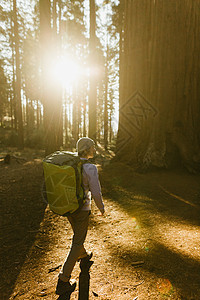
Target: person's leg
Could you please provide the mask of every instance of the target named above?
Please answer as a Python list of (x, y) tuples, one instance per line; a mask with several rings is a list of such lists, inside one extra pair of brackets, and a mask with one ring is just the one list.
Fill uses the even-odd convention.
[(86, 252), (83, 245), (84, 242), (87, 234), (88, 225), (89, 217), (89, 211), (80, 211), (78, 212), (73, 214), (68, 217), (70, 223), (71, 223), (74, 234), (73, 236), (72, 245), (70, 251), (59, 275), (60, 279), (65, 282), (69, 281), (71, 274), (77, 260), (81, 253)]
[[(83, 258), (87, 257), (88, 255), (85, 249), (84, 245), (82, 245), (80, 251), (78, 259), (77, 259), (78, 261)], [(73, 220), (75, 219), (70, 215), (69, 214), (68, 219), (69, 221), (73, 230), (73, 234), (75, 230), (75, 224)]]

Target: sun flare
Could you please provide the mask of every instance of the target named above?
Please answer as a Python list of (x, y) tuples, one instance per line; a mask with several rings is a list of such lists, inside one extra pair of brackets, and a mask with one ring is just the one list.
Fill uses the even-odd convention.
[[(84, 75), (84, 71), (80, 64), (72, 58), (66, 56), (65, 58), (59, 59), (52, 63), (49, 67), (49, 75), (51, 79), (54, 84), (56, 82), (63, 85), (64, 87), (68, 88), (76, 82)], [(86, 76), (86, 71), (85, 74)]]

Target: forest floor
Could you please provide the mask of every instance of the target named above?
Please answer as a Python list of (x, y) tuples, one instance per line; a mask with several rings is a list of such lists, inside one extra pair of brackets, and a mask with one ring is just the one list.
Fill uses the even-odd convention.
[[(90, 299), (124, 300), (169, 299), (200, 300), (200, 175), (192, 175), (180, 170), (173, 171), (163, 170), (151, 172), (144, 174), (138, 173), (129, 167), (117, 162), (107, 162), (99, 166), (99, 171), (106, 211), (105, 217), (99, 216), (97, 210), (93, 204), (89, 229), (85, 245), (87, 250), (93, 252), (94, 263), (90, 271)], [(34, 299), (59, 299), (55, 294), (57, 276), (71, 244), (72, 232), (66, 218), (57, 216), (50, 211), (42, 199), (41, 190), (43, 179), (41, 159), (42, 153), (34, 153), (26, 151), (26, 154), (14, 154), (25, 156), (27, 161), (11, 158), (11, 163), (7, 165), (0, 161), (0, 257), (0, 300), (13, 299), (21, 300)], [(78, 282), (80, 269), (77, 263), (71, 277)], [(70, 298), (78, 300), (78, 286)]]

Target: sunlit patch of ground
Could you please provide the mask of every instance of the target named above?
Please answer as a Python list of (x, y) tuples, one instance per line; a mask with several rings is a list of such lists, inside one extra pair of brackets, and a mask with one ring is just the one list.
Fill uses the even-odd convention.
[(157, 231), (160, 239), (164, 245), (183, 255), (188, 256), (188, 258), (192, 258), (200, 262), (200, 243), (199, 245), (200, 237), (200, 228), (196, 226), (189, 225), (184, 223), (180, 224), (180, 223), (175, 222), (171, 224), (165, 224), (163, 227), (162, 225), (157, 227)]

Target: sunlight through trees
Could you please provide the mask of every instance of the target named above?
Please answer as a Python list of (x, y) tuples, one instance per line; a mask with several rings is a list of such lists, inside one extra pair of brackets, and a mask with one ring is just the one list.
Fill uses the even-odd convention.
[[(8, 82), (9, 92), (7, 96), (8, 101), (1, 114), (2, 128), (12, 128), (9, 135), (15, 138), (11, 144), (10, 139), (5, 143), (15, 146), (45, 147), (47, 154), (63, 146), (68, 147), (74, 147), (75, 140), (79, 137), (85, 135), (90, 135), (99, 142), (104, 142), (104, 113), (108, 109), (110, 121), (109, 126), (109, 145), (113, 145), (117, 127), (117, 113), (114, 108), (117, 101), (117, 87), (115, 78), (109, 78), (109, 86), (106, 87), (105, 75), (107, 71), (105, 58), (106, 50), (101, 35), (111, 35), (111, 33), (105, 31), (101, 24), (106, 17), (100, 8), (104, 5), (102, 1), (95, 2), (87, 0), (71, 1), (34, 1), (30, 2), (13, 0), (9, 3), (3, 0), (0, 13), (2, 18), (1, 24), (2, 28), (1, 34), (5, 47), (0, 53), (3, 64), (3, 69)], [(115, 1), (106, 4), (111, 14)], [(117, 37), (112, 32), (112, 45)], [(109, 102), (103, 100), (109, 93)], [(94, 22), (98, 13), (97, 27)], [(111, 66), (115, 63), (111, 57), (110, 62)], [(108, 136), (105, 142), (108, 143)]]

